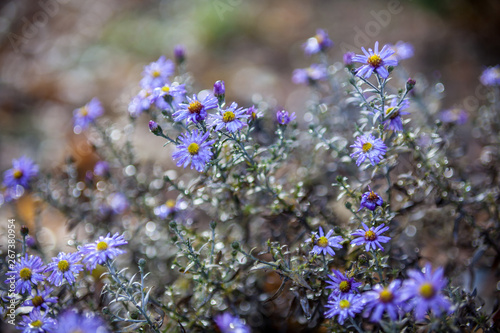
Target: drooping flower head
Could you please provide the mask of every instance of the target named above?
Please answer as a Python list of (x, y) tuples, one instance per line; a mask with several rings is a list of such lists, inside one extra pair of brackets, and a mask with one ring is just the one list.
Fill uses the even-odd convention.
[(53, 290), (53, 288), (46, 288), (42, 291), (37, 291), (37, 294), (32, 297), (32, 298), (28, 300), (23, 303), (23, 306), (31, 306), (35, 308), (33, 309), (41, 310), (42, 308), (45, 310), (49, 310), (49, 303), (53, 304), (57, 303), (58, 297), (52, 296), (50, 296), (50, 294)]
[(142, 89), (152, 89), (160, 87), (169, 82), (168, 79), (174, 73), (175, 69), (175, 65), (170, 59), (166, 59), (166, 56), (162, 56), (155, 62), (153, 62), (148, 65), (144, 67), (143, 76), (140, 82)]
[(328, 275), (330, 280), (327, 280), (326, 283), (329, 284), (326, 288), (328, 289), (332, 289), (332, 293), (331, 293), (329, 298), (333, 298), (335, 296), (340, 295), (344, 295), (353, 293), (357, 293), (357, 288), (362, 284), (355, 281), (354, 278), (348, 278), (347, 275), (342, 274), (339, 270), (332, 270), (333, 275)]
[(398, 315), (403, 313), (401, 307), (404, 303), (400, 289), (401, 285), (401, 280), (393, 280), (386, 288), (378, 284), (371, 290), (363, 293), (363, 299), (366, 304), (365, 312), (364, 316), (367, 317), (371, 314), (370, 321), (375, 322), (379, 322), (382, 318), (383, 313), (386, 312), (393, 321), (398, 319)]
[(334, 316), (338, 316), (337, 320), (340, 325), (343, 325), (345, 320), (350, 317), (351, 318), (355, 317), (355, 315), (363, 310), (364, 304), (360, 295), (356, 294), (347, 294), (343, 295), (337, 295), (329, 299), (327, 304), (324, 306), (329, 309), (324, 314), (326, 318), (333, 318)]
[(370, 134), (366, 134), (357, 137), (355, 143), (350, 147), (354, 148), (354, 152), (350, 156), (353, 158), (357, 157), (356, 165), (359, 166), (368, 158), (372, 165), (378, 164), (385, 154), (387, 149), (385, 143), (380, 139), (376, 138)]
[(191, 169), (195, 169), (200, 172), (202, 172), (207, 164), (211, 159), (213, 155), (211, 151), (211, 147), (215, 141), (213, 140), (207, 141), (209, 135), (209, 131), (203, 134), (198, 132), (198, 130), (193, 130), (191, 134), (186, 133), (178, 138), (181, 142), (176, 148), (176, 150), (172, 156), (174, 160), (179, 159), (176, 164), (179, 168), (182, 164), (185, 169), (191, 163)]
[(236, 316), (234, 316), (227, 312), (217, 315), (214, 320), (221, 333), (250, 333), (250, 328), (246, 325)]
[(49, 317), (45, 314), (42, 315), (40, 311), (37, 309), (34, 310), (28, 315), (22, 317), (22, 320), (16, 328), (24, 333), (52, 333), (57, 327), (57, 321)]
[(384, 122), (384, 128), (387, 130), (391, 130), (395, 132), (403, 132), (403, 125), (402, 121), (401, 116), (410, 114), (411, 113), (401, 111), (408, 108), (410, 104), (408, 99), (404, 100), (398, 107), (398, 98), (393, 98), (391, 102), (390, 107), (385, 110), (386, 119)]
[(248, 117), (247, 110), (243, 108), (238, 108), (237, 103), (233, 102), (227, 109), (223, 110), (221, 108), (220, 112), (211, 116), (212, 124), (216, 131), (219, 131), (223, 129), (227, 130), (229, 132), (234, 132), (238, 131), (245, 126), (247, 126), (246, 121)]
[(180, 209), (179, 205), (179, 201), (173, 200), (174, 199), (169, 199), (163, 204), (159, 206), (155, 207), (154, 212), (155, 215), (162, 219), (166, 219), (169, 216), (176, 214)]
[(100, 101), (94, 97), (91, 101), (84, 106), (74, 110), (73, 113), (73, 119), (75, 127), (79, 126), (82, 129), (86, 129), (89, 125), (91, 123), (97, 118), (101, 116), (104, 112), (103, 108)]
[(62, 286), (64, 279), (70, 284), (74, 284), (79, 273), (79, 272), (83, 270), (83, 265), (78, 263), (81, 258), (81, 253), (78, 252), (74, 253), (68, 253), (60, 252), (57, 257), (52, 258), (52, 262), (47, 265), (48, 266), (45, 272), (51, 273), (47, 280), (51, 283), (56, 286)]
[(29, 188), (30, 181), (34, 179), (38, 174), (39, 168), (30, 158), (23, 156), (18, 159), (13, 159), (12, 164), (12, 168), (5, 171), (4, 173), (3, 184), (8, 188), (14, 189), (15, 187), (19, 185), (25, 188)]
[(365, 55), (356, 55), (351, 59), (355, 62), (363, 63), (363, 66), (358, 69), (355, 74), (366, 79), (370, 77), (374, 71), (380, 75), (384, 79), (388, 77), (389, 73), (386, 66), (397, 66), (397, 60), (389, 58), (396, 52), (387, 45), (384, 45), (381, 51), (378, 50), (379, 45), (378, 41), (375, 43), (375, 47), (373, 51), (370, 47), (367, 52), (364, 47), (361, 48), (364, 54)]
[(424, 319), (428, 310), (432, 311), (436, 316), (440, 316), (443, 312), (450, 313), (452, 312), (452, 306), (449, 300), (442, 294), (442, 290), (446, 287), (447, 280), (444, 276), (443, 268), (441, 266), (432, 273), (432, 267), (429, 263), (425, 265), (424, 273), (416, 270), (411, 270), (407, 273), (410, 279), (405, 281), (402, 288), (403, 298), (409, 301), (410, 306), (414, 309), (414, 316), (417, 321)]
[(105, 322), (98, 316), (92, 313), (86, 313), (80, 314), (74, 310), (68, 310), (59, 315), (58, 320), (59, 324), (57, 329), (52, 332), (57, 333), (69, 333), (73, 332), (84, 333), (108, 333), (109, 331), (106, 326)]
[(283, 125), (288, 125), (290, 122), (291, 121), (296, 119), (295, 112), (294, 112), (290, 115), (289, 116), (289, 112), (285, 110), (280, 110), (276, 112), (276, 117), (278, 124)]
[(389, 45), (389, 47), (395, 51), (393, 55), (392, 54), (391, 59), (396, 59), (397, 61), (407, 59), (413, 57), (414, 53), (414, 48), (412, 44), (407, 42), (399, 41), (394, 45)]
[(303, 84), (307, 85), (317, 83), (315, 82), (324, 80), (328, 77), (328, 73), (326, 67), (321, 64), (311, 64), (311, 66), (307, 68), (295, 69), (292, 75), (292, 81), (296, 84)]
[(372, 211), (374, 211), (375, 210), (377, 206), (381, 206), (383, 204), (383, 200), (376, 192), (372, 191), (370, 187), (368, 186), (369, 190), (362, 195), (359, 211), (364, 208), (366, 208)]
[(367, 228), (366, 224), (362, 223), (363, 229), (358, 229), (350, 235), (358, 237), (359, 238), (354, 238), (351, 242), (352, 245), (361, 245), (365, 244), (365, 250), (368, 252), (371, 248), (375, 251), (378, 247), (383, 251), (384, 249), (380, 243), (386, 243), (392, 238), (385, 236), (381, 235), (390, 228), (384, 226), (383, 222), (379, 227), (373, 227)]
[(102, 265), (109, 259), (113, 259), (118, 256), (126, 252), (127, 251), (117, 248), (120, 246), (128, 244), (123, 235), (116, 233), (111, 237), (109, 232), (106, 237), (100, 235), (99, 239), (92, 243), (84, 245), (79, 249), (80, 253), (84, 256), (82, 262), (86, 267), (87, 270), (93, 270), (98, 264)]
[(500, 65), (497, 65), (493, 67), (489, 67), (483, 71), (480, 77), (480, 80), (483, 85), (488, 86), (495, 86), (500, 85)]
[(306, 55), (311, 55), (317, 53), (326, 51), (329, 48), (333, 46), (333, 42), (329, 38), (328, 33), (324, 30), (318, 29), (315, 36), (308, 39), (307, 42), (303, 44), (304, 51)]
[[(16, 264), (12, 270), (6, 274), (14, 277), (16, 282), (15, 289), (16, 293), (20, 293), (31, 292), (32, 286), (36, 285), (41, 282), (46, 278), (43, 274), (46, 267), (44, 266), (42, 261), (39, 257), (31, 255), (26, 254), (25, 257), (21, 257), (20, 262)], [(6, 283), (10, 283), (10, 280), (6, 280)]]
[(340, 236), (333, 236), (333, 230), (331, 230), (325, 235), (321, 226), (319, 228), (319, 235), (314, 232), (309, 239), (306, 240), (307, 243), (312, 243), (313, 247), (311, 253), (320, 254), (324, 255), (329, 254), (333, 257), (335, 254), (333, 248), (343, 248), (339, 243), (343, 241), (343, 238)]
[(174, 120), (179, 122), (187, 118), (187, 122), (194, 122), (192, 123), (200, 122), (206, 119), (208, 110), (213, 109), (217, 107), (217, 98), (209, 94), (201, 102), (198, 98), (197, 95), (193, 95), (193, 99), (188, 96), (187, 95), (188, 103), (181, 103), (178, 110), (173, 114)]

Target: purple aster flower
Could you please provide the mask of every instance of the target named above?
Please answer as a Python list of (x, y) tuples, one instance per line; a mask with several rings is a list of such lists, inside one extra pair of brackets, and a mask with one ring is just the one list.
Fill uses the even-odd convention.
[(50, 294), (53, 290), (53, 288), (46, 288), (41, 292), (37, 292), (37, 295), (33, 296), (32, 298), (28, 300), (23, 303), (23, 306), (32, 306), (37, 310), (41, 310), (42, 307), (45, 310), (49, 310), (49, 306), (48, 303), (53, 303), (51, 304), (57, 303), (58, 297), (50, 297)]
[(324, 306), (328, 308), (324, 314), (326, 318), (333, 318), (334, 316), (338, 316), (337, 320), (340, 325), (343, 325), (345, 320), (349, 317), (355, 317), (355, 315), (363, 310), (364, 304), (361, 296), (356, 294), (347, 294), (345, 295), (338, 295), (334, 297), (329, 299), (327, 304)]
[(109, 332), (104, 321), (98, 316), (92, 313), (88, 313), (80, 314), (73, 310), (68, 310), (59, 315), (58, 320), (59, 324), (58, 328), (53, 333), (66, 333), (70, 332), (89, 333), (107, 333)]
[(388, 45), (395, 51), (394, 53), (391, 57), (391, 59), (394, 59), (398, 61), (410, 58), (414, 56), (414, 48), (412, 44), (407, 42), (399, 41), (394, 45)]
[(248, 121), (249, 122), (254, 121), (258, 118), (261, 118), (263, 115), (263, 113), (258, 111), (258, 110), (253, 104), (251, 107), (247, 109)]
[(306, 240), (307, 243), (313, 243), (313, 248), (311, 253), (320, 254), (324, 255), (329, 254), (333, 257), (335, 254), (333, 248), (343, 248), (339, 243), (344, 239), (340, 236), (333, 236), (333, 230), (331, 230), (325, 235), (321, 226), (319, 228), (319, 236), (314, 232), (309, 239)]
[(73, 115), (74, 127), (78, 126), (84, 129), (88, 127), (90, 123), (91, 123), (97, 118), (101, 116), (104, 112), (103, 108), (100, 101), (94, 97), (91, 101), (84, 106), (73, 111)]
[(248, 119), (247, 110), (242, 108), (238, 108), (238, 104), (234, 102), (226, 109), (222, 111), (222, 108), (218, 114), (211, 115), (212, 125), (218, 131), (225, 129), (230, 132), (234, 132), (239, 131), (242, 127), (247, 126), (246, 121), (241, 121)]
[(214, 320), (221, 333), (250, 333), (250, 328), (241, 321), (238, 317), (234, 316), (227, 312), (217, 315)]
[(51, 272), (51, 275), (47, 279), (50, 283), (56, 286), (61, 286), (64, 278), (70, 284), (76, 283), (75, 282), (79, 272), (83, 270), (83, 265), (78, 263), (81, 259), (81, 255), (79, 252), (73, 253), (68, 253), (60, 252), (57, 257), (52, 258), (52, 262), (47, 265), (45, 272)]
[(456, 108), (451, 108), (453, 109), (448, 109), (441, 112), (439, 116), (440, 120), (445, 123), (454, 123), (458, 125), (462, 125), (466, 123), (468, 119), (468, 115), (466, 111), (462, 109)]
[(107, 202), (113, 213), (118, 215), (121, 214), (127, 210), (129, 206), (129, 203), (127, 197), (123, 194), (119, 192), (118, 192), (110, 194), (107, 198)]
[(311, 55), (317, 53), (326, 51), (329, 48), (333, 46), (333, 42), (329, 38), (328, 33), (324, 30), (318, 29), (315, 36), (308, 39), (307, 42), (303, 44), (304, 51), (306, 55)]
[(291, 121), (296, 119), (295, 112), (293, 112), (290, 116), (288, 112), (289, 111), (281, 110), (276, 112), (276, 118), (279, 124), (282, 125), (288, 125), (290, 122)]
[(500, 65), (497, 65), (493, 67), (489, 67), (483, 71), (480, 77), (480, 80), (483, 85), (488, 86), (493, 86), (500, 85)]
[(179, 202), (175, 200), (169, 199), (163, 204), (159, 206), (155, 207), (154, 212), (155, 215), (162, 219), (166, 219), (168, 216), (173, 215), (179, 211), (180, 209), (178, 202), (179, 204)]
[(57, 327), (57, 321), (49, 317), (44, 314), (42, 315), (39, 310), (34, 310), (28, 315), (22, 317), (22, 322), (21, 320), (20, 324), (15, 328), (20, 330), (24, 333), (46, 333), (44, 332), (50, 333), (54, 331)]
[(15, 187), (19, 185), (25, 188), (29, 188), (30, 181), (38, 175), (39, 168), (32, 160), (24, 156), (23, 156), (18, 159), (13, 159), (12, 164), (12, 168), (5, 171), (4, 174), (3, 184), (8, 188), (15, 189)]
[(398, 98), (393, 98), (391, 102), (390, 106), (385, 112), (386, 119), (384, 122), (384, 128), (387, 130), (391, 130), (395, 132), (403, 132), (403, 125), (402, 121), (401, 116), (411, 114), (407, 112), (402, 112), (402, 110), (406, 109), (410, 106), (409, 100), (405, 100), (398, 106)]
[(148, 65), (144, 67), (143, 76), (140, 82), (142, 89), (152, 89), (160, 87), (169, 82), (168, 77), (174, 74), (175, 66), (173, 62), (169, 59), (162, 55), (156, 62), (153, 62)]
[(352, 245), (360, 245), (365, 244), (365, 249), (368, 253), (372, 247), (375, 252), (377, 247), (383, 251), (384, 249), (380, 243), (386, 243), (392, 238), (380, 235), (389, 229), (389, 227), (384, 227), (383, 223), (379, 226), (375, 228), (373, 227), (368, 228), (365, 223), (361, 223), (364, 229), (358, 229), (350, 235), (359, 237), (354, 239), (351, 242)]
[(374, 165), (378, 164), (386, 152), (387, 148), (383, 141), (380, 139), (376, 138), (370, 134), (366, 134), (356, 138), (355, 144), (350, 147), (354, 148), (354, 152), (350, 155), (352, 158), (357, 157), (356, 165), (359, 166), (368, 158), (373, 166)]
[(168, 103), (164, 99), (169, 98), (175, 99), (180, 101), (184, 100), (186, 93), (185, 84), (178, 84), (176, 81), (171, 84), (166, 84), (160, 87), (154, 89), (151, 98), (151, 102), (156, 104), (159, 109), (165, 109), (169, 108)]
[(193, 95), (193, 99), (187, 97), (189, 104), (181, 103), (178, 110), (173, 114), (175, 121), (179, 122), (185, 119), (189, 122), (189, 121), (194, 123), (203, 121), (207, 116), (207, 110), (213, 109), (217, 107), (217, 98), (211, 95), (207, 95), (202, 101), (198, 100), (197, 95)]
[(126, 252), (125, 250), (119, 249), (116, 247), (128, 244), (123, 235), (116, 233), (111, 237), (109, 232), (106, 237), (100, 236), (98, 240), (93, 243), (87, 244), (79, 248), (80, 253), (84, 256), (82, 263), (86, 265), (87, 270), (92, 271), (98, 264), (102, 265), (109, 259), (113, 259), (118, 256)]
[[(40, 282), (44, 281), (45, 277), (42, 273), (45, 271), (46, 266), (44, 266), (42, 261), (39, 257), (31, 255), (29, 257), (26, 253), (25, 257), (22, 257), (19, 263), (16, 264), (12, 270), (7, 273), (7, 275), (10, 275), (15, 278), (16, 282), (15, 290), (17, 294), (18, 293), (31, 292), (33, 285), (36, 285)], [(10, 283), (10, 280), (6, 280), (7, 283)]]
[(295, 69), (292, 75), (292, 81), (296, 84), (305, 84), (305, 85), (314, 83), (317, 81), (321, 81), (326, 79), (328, 75), (327, 69), (324, 65), (320, 64), (311, 64), (310, 68)]
[(432, 266), (428, 263), (425, 267), (424, 273), (416, 270), (410, 270), (408, 273), (410, 279), (405, 281), (403, 285), (402, 292), (403, 298), (409, 301), (411, 307), (415, 310), (414, 315), (416, 320), (419, 321), (425, 318), (427, 311), (430, 310), (438, 317), (443, 311), (449, 313), (453, 312), (451, 302), (442, 293), (442, 289), (446, 287), (448, 279), (444, 278), (444, 271), (442, 267), (436, 269), (434, 273), (432, 273)]
[(148, 88), (146, 89), (141, 89), (139, 92), (132, 100), (129, 104), (128, 109), (129, 114), (132, 118), (136, 118), (140, 116), (144, 112), (150, 109), (152, 102), (152, 97), (153, 89)]
[(96, 176), (105, 177), (109, 176), (109, 163), (105, 161), (97, 161), (94, 167), (94, 173)]
[(365, 192), (362, 196), (359, 211), (364, 208), (366, 208), (372, 211), (374, 211), (375, 210), (377, 206), (381, 206), (383, 203), (383, 199), (375, 192), (371, 190), (370, 186), (368, 186), (369, 191)]
[(195, 168), (197, 171), (202, 172), (212, 157), (211, 147), (215, 141), (214, 140), (206, 141), (209, 136), (209, 132), (202, 134), (197, 131), (199, 130), (193, 130), (191, 134), (185, 132), (184, 136), (178, 136), (181, 143), (177, 146), (175, 151), (172, 156), (174, 160), (179, 159), (176, 164), (179, 168), (182, 164), (185, 169), (191, 162), (191, 169)]
[(379, 284), (375, 286), (372, 290), (363, 293), (363, 299), (366, 305), (364, 316), (368, 317), (371, 312), (370, 321), (379, 323), (385, 311), (393, 321), (398, 319), (398, 314), (403, 314), (401, 307), (403, 303), (402, 294), (400, 291), (401, 284), (401, 280), (394, 280), (386, 287), (384, 287)]
[(186, 53), (185, 49), (183, 45), (176, 45), (174, 48), (174, 57), (175, 59), (178, 64), (182, 64), (185, 61), (186, 57)]
[(357, 288), (362, 284), (355, 281), (354, 278), (349, 278), (337, 270), (332, 270), (333, 274), (327, 276), (331, 279), (325, 282), (330, 285), (325, 288), (332, 289), (332, 293), (330, 294), (329, 298), (333, 298), (335, 296), (340, 295), (344, 295), (353, 293), (357, 293)]
[(363, 63), (364, 65), (358, 69), (355, 74), (366, 79), (370, 77), (373, 72), (374, 71), (380, 75), (384, 79), (388, 77), (389, 73), (385, 66), (397, 66), (397, 60), (389, 58), (396, 52), (387, 45), (384, 45), (379, 54), (378, 48), (379, 44), (377, 40), (375, 43), (375, 48), (374, 52), (370, 47), (367, 52), (364, 47), (361, 48), (364, 54), (365, 55), (356, 55), (351, 59), (355, 62)]
[(220, 97), (219, 96), (223, 97), (225, 94), (225, 82), (221, 80), (219, 80), (214, 83), (213, 91), (213, 95), (216, 97)]

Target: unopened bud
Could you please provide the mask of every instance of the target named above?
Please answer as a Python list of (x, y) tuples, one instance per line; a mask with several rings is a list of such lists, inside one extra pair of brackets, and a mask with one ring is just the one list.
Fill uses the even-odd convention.
[(153, 134), (157, 136), (161, 136), (162, 132), (162, 128), (156, 122), (152, 120), (150, 120), (149, 123), (149, 129)]
[(409, 78), (406, 83), (406, 87), (407, 91), (409, 91), (413, 89), (416, 83), (415, 79)]
[(184, 46), (180, 45), (176, 45), (174, 48), (174, 57), (176, 61), (178, 64), (182, 64), (185, 61), (186, 57), (185, 50)]
[(26, 225), (22, 225), (20, 231), (22, 236), (27, 236), (29, 233), (29, 229)]

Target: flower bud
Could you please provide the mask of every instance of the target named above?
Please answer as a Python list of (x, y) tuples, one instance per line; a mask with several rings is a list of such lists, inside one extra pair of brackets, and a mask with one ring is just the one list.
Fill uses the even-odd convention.
[(23, 236), (27, 236), (29, 233), (29, 229), (26, 225), (22, 225), (20, 231), (21, 235)]
[(174, 48), (174, 57), (177, 63), (178, 64), (182, 64), (185, 60), (186, 59), (185, 50), (184, 46), (180, 45), (176, 45)]
[(406, 83), (406, 87), (407, 91), (409, 91), (413, 89), (416, 83), (415, 79), (409, 78)]
[(139, 258), (138, 264), (140, 267), (144, 267), (146, 263), (146, 260), (142, 258), (140, 260)]
[(174, 221), (171, 221), (169, 224), (170, 228), (175, 229), (176, 229), (177, 225), (178, 224)]
[(162, 129), (155, 121), (151, 120), (149, 122), (149, 129), (153, 134), (157, 136), (161, 136), (162, 132)]
[(220, 80), (219, 80), (214, 83), (213, 93), (215, 97), (217, 97), (220, 106), (224, 101), (225, 99), (225, 85), (224, 81)]
[(240, 247), (240, 246), (239, 242), (235, 241), (231, 244), (231, 245), (234, 250), (238, 250)]

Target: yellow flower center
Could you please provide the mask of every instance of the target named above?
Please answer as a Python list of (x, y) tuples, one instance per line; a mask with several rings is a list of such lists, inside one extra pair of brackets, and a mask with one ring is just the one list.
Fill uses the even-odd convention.
[(317, 242), (317, 245), (323, 248), (327, 247), (328, 243), (328, 239), (324, 236), (323, 236), (319, 238)]
[(367, 198), (370, 201), (374, 201), (378, 199), (377, 195), (372, 191), (371, 191)]
[(371, 56), (370, 56), (367, 61), (372, 67), (379, 67), (382, 62), (382, 58), (379, 55), (375, 54)]
[(102, 241), (97, 244), (96, 249), (99, 251), (103, 251), (108, 249), (108, 244), (106, 242)]
[(161, 89), (162, 91), (168, 93), (170, 91), (170, 87), (168, 86), (163, 86)]
[(256, 113), (254, 112), (251, 113), (251, 118), (254, 119), (256, 119)]
[(428, 299), (432, 298), (435, 294), (435, 290), (431, 283), (426, 283), (421, 286), (419, 291), (421, 296), (427, 299)]
[(43, 297), (42, 297), (38, 295), (34, 297), (33, 296), (32, 302), (33, 306), (37, 307), (42, 305), (44, 302), (44, 301)]
[(391, 107), (386, 110), (386, 115), (391, 114), (389, 113), (394, 112), (390, 115), (390, 119), (393, 119), (399, 116), (399, 110), (397, 110), (393, 112), (393, 111), (395, 108), (396, 107)]
[(223, 115), (223, 122), (227, 123), (233, 121), (235, 118), (235, 114), (231, 111), (226, 111)]
[(349, 292), (351, 288), (351, 283), (348, 281), (342, 281), (339, 285), (339, 289), (340, 291), (346, 293), (344, 292)]
[(24, 268), (20, 270), (19, 274), (21, 279), (25, 280), (29, 280), (30, 279), (32, 275), (32, 271), (28, 268)]
[(379, 296), (380, 300), (384, 303), (388, 303), (392, 301), (394, 297), (392, 292), (390, 291), (386, 288), (385, 288), (380, 292)]
[(13, 172), (13, 177), (16, 179), (20, 179), (23, 175), (23, 171), (19, 169), (15, 169)]
[[(176, 201), (174, 200), (169, 199), (171, 200), (167, 200), (165, 204), (165, 206), (167, 206), (169, 208), (174, 208), (176, 203)], [(188, 149), (189, 151), (189, 146)]]
[(30, 326), (33, 327), (41, 327), (43, 325), (42, 321), (37, 319), (37, 320), (34, 321), (30, 323)]
[(365, 240), (369, 241), (373, 241), (377, 239), (377, 236), (375, 232), (371, 230), (367, 230), (369, 231), (366, 231), (365, 236)]
[(317, 34), (316, 36), (315, 34), (316, 41), (317, 39), (318, 44), (321, 44), (324, 40), (323, 36), (319, 34)]
[(58, 264), (58, 268), (61, 272), (65, 272), (69, 270), (69, 266), (70, 266), (68, 262), (69, 261), (64, 260), (60, 260)]
[(195, 114), (193, 113), (199, 114), (203, 107), (201, 103), (198, 101), (194, 101), (189, 104), (188, 109), (190, 113)]
[(362, 145), (362, 149), (365, 153), (371, 150), (373, 146), (370, 142), (367, 142)]
[(85, 107), (80, 108), (79, 113), (82, 117), (84, 117), (88, 115), (88, 110), (87, 106), (83, 106)]
[(348, 300), (344, 299), (339, 302), (339, 305), (340, 309), (345, 309), (350, 307), (350, 302)]
[(161, 72), (157, 70), (155, 70), (152, 72), (152, 76), (155, 78), (159, 77), (161, 74)]
[(192, 155), (196, 155), (198, 153), (199, 149), (199, 145), (196, 143), (194, 142), (190, 144), (187, 149), (190, 154)]

